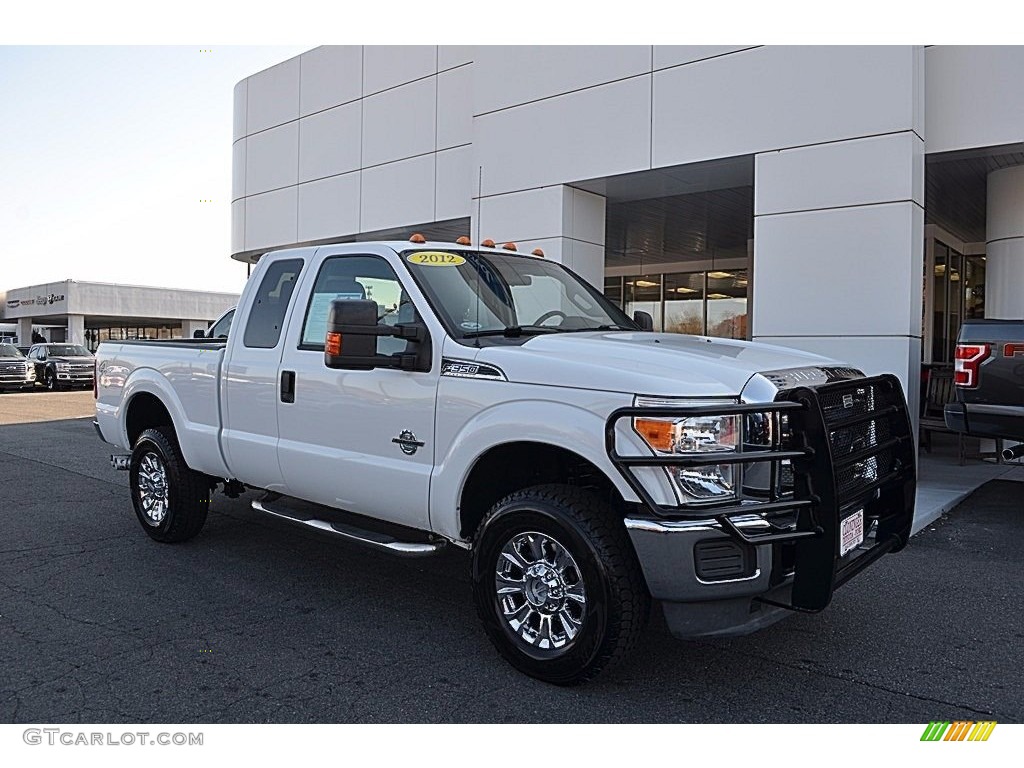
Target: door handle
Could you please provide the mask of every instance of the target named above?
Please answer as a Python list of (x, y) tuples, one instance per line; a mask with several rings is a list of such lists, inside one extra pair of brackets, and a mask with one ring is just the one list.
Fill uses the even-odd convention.
[(285, 370), (281, 372), (280, 387), (280, 398), (283, 403), (295, 403), (295, 391), (296, 375), (294, 371)]

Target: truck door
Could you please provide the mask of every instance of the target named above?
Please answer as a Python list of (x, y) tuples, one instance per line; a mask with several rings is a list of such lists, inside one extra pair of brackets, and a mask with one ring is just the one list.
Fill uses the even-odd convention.
[(304, 263), (302, 258), (288, 258), (271, 262), (263, 274), (258, 287), (238, 309), (236, 326), (232, 328), (222, 375), (222, 387), (224, 402), (222, 441), (228, 464), (239, 480), (256, 487), (281, 491), (283, 480), (277, 458), (278, 427), (277, 412), (279, 371), (289, 307)]
[[(367, 244), (365, 252), (319, 250), (317, 277), (304, 280), (288, 332), (281, 367), (281, 379), (293, 382), (290, 391), (283, 390), (277, 405), (280, 436), (278, 455), (288, 494), (302, 499), (422, 529), (428, 528), (428, 492), (434, 456), (434, 412), (439, 373), (439, 359), (428, 373), (379, 368), (367, 371), (331, 370), (324, 365), (324, 342), (329, 305), (333, 299), (372, 299), (377, 303), (379, 322), (390, 324), (415, 322), (422, 318), (407, 288), (381, 250)], [(382, 336), (378, 341), (378, 354), (389, 354), (406, 350), (407, 341)], [(440, 339), (435, 339), (435, 357), (439, 357)]]

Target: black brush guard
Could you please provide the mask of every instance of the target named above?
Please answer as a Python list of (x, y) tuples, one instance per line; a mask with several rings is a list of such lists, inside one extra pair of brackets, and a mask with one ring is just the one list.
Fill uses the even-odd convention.
[[(606, 448), (609, 458), (652, 516), (672, 520), (717, 520), (724, 533), (746, 546), (775, 546), (777, 556), (790, 547), (792, 586), (790, 603), (761, 600), (776, 606), (799, 611), (820, 611), (829, 604), (833, 591), (889, 551), (895, 552), (906, 546), (912, 527), (916, 485), (914, 445), (908, 409), (899, 380), (892, 374), (830, 383), (813, 388), (801, 387), (780, 393), (775, 402), (655, 408), (631, 407), (615, 410), (606, 421)], [(619, 421), (636, 417), (663, 418), (763, 414), (771, 419), (771, 445), (737, 452), (713, 452), (675, 456), (622, 456), (616, 450), (616, 429)], [(635, 467), (692, 468), (720, 464), (749, 465), (770, 461), (770, 479), (766, 496), (746, 497), (729, 506), (700, 504), (667, 507), (658, 505), (632, 472)], [(840, 557), (839, 522), (861, 508), (864, 514), (864, 543)], [(735, 516), (762, 515), (771, 524), (767, 533), (747, 534), (732, 521)], [(793, 473), (791, 489), (782, 489), (779, 479), (786, 460)], [(783, 415), (788, 423), (784, 434)]]

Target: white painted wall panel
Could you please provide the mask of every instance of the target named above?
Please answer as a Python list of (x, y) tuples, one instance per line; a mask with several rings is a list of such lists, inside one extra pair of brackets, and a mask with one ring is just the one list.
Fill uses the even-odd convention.
[(656, 45), (653, 50), (654, 69), (661, 69), (746, 50), (756, 46), (730, 46), (698, 45), (660, 46)]
[(987, 202), (986, 237), (987, 241), (1024, 236), (1024, 166), (1015, 166), (994, 171), (987, 176)]
[(437, 69), (437, 46), (397, 46), (364, 46), (363, 71), (363, 94), (368, 95), (406, 83), (436, 73)]
[(921, 283), (923, 240), (923, 210), (917, 205), (908, 202), (759, 217), (755, 219), (754, 302), (753, 330), (757, 336), (870, 335), (921, 335)]
[(235, 85), (233, 93), (233, 142), (246, 135), (247, 105), (247, 92), (248, 80), (243, 80)]
[(363, 117), (362, 162), (364, 168), (434, 151), (436, 139), (436, 98), (437, 78), (428, 78), (405, 85), (363, 99)]
[(300, 113), (304, 116), (361, 98), (362, 72), (362, 47), (354, 45), (340, 46), (321, 46), (301, 55)]
[(236, 253), (245, 250), (245, 246), (244, 242), (245, 234), (244, 228), (245, 222), (245, 211), (246, 201), (242, 199), (231, 202), (231, 252)]
[(473, 110), (472, 99), (473, 66), (463, 66), (440, 74), (437, 78), (437, 130), (436, 149), (441, 150), (470, 143), (472, 139)]
[(362, 104), (358, 101), (314, 114), (299, 121), (299, 137), (298, 180), (302, 182), (357, 170), (360, 166)]
[(925, 49), (925, 136), (929, 153), (1023, 142), (1024, 138), (1024, 100), (1019, 97), (1024, 76), (1024, 46), (934, 46)]
[(480, 199), (480, 238), (485, 239), (489, 238), (500, 244), (508, 240), (520, 241), (559, 237), (563, 234), (563, 208), (565, 187), (560, 184), (541, 188)]
[(468, 45), (442, 45), (438, 47), (438, 70), (441, 71), (465, 64), (473, 61), (476, 46)]
[(359, 233), (360, 172), (353, 172), (303, 184), (298, 187), (298, 241), (302, 242)]
[(245, 221), (245, 246), (246, 250), (263, 249), (297, 243), (297, 187), (290, 187), (246, 198)]
[(911, 129), (913, 124), (914, 50), (911, 46), (888, 47), (766, 47), (654, 73), (653, 166), (657, 167)]
[(432, 221), (434, 216), (435, 158), (432, 154), (362, 170), (362, 181), (360, 230), (364, 232)]
[(299, 127), (296, 121), (250, 136), (246, 140), (246, 156), (245, 187), (247, 195), (257, 194), (274, 189), (296, 184), (298, 179), (298, 141)]
[(251, 76), (248, 80), (246, 133), (251, 134), (299, 118), (299, 56)]
[(237, 200), (245, 195), (246, 151), (246, 143), (247, 139), (243, 138), (233, 144), (232, 149), (232, 190), (231, 197), (232, 201)]
[(474, 108), (477, 115), (511, 106), (649, 72), (651, 68), (651, 46), (479, 46), (474, 61)]
[(435, 220), (439, 221), (470, 216), (472, 212), (472, 202), (476, 181), (476, 174), (472, 164), (473, 160), (472, 147), (465, 146), (436, 153)]
[(609, 84), (479, 117), (474, 120), (474, 144), (478, 164), (483, 164), (483, 192), (487, 195), (646, 169), (650, 161), (650, 75)]
[(565, 186), (566, 197), (563, 209), (563, 233), (575, 239), (603, 246), (605, 242), (605, 225), (606, 201), (603, 196)]
[(913, 200), (923, 207), (923, 142), (911, 131), (883, 136), (824, 144), (756, 155), (755, 163), (755, 215), (767, 214), (906, 200)]

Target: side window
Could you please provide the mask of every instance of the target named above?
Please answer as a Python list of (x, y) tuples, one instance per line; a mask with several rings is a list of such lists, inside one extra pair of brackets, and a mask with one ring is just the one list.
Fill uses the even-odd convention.
[[(378, 322), (390, 325), (413, 322), (419, 319), (414, 307), (392, 267), (382, 258), (375, 256), (340, 256), (326, 259), (320, 269), (307, 309), (299, 345), (301, 349), (323, 351), (326, 332), (327, 318), (331, 302), (336, 299), (371, 299), (377, 303)], [(388, 355), (405, 351), (408, 341), (389, 337), (378, 337), (378, 353)]]
[(231, 310), (222, 317), (213, 327), (208, 333), (208, 337), (214, 339), (227, 338), (229, 334), (230, 329), (235, 312), (235, 310)]
[(249, 312), (243, 340), (244, 346), (251, 348), (274, 348), (278, 344), (292, 293), (303, 264), (302, 259), (289, 259), (276, 262), (270, 266), (265, 274)]

